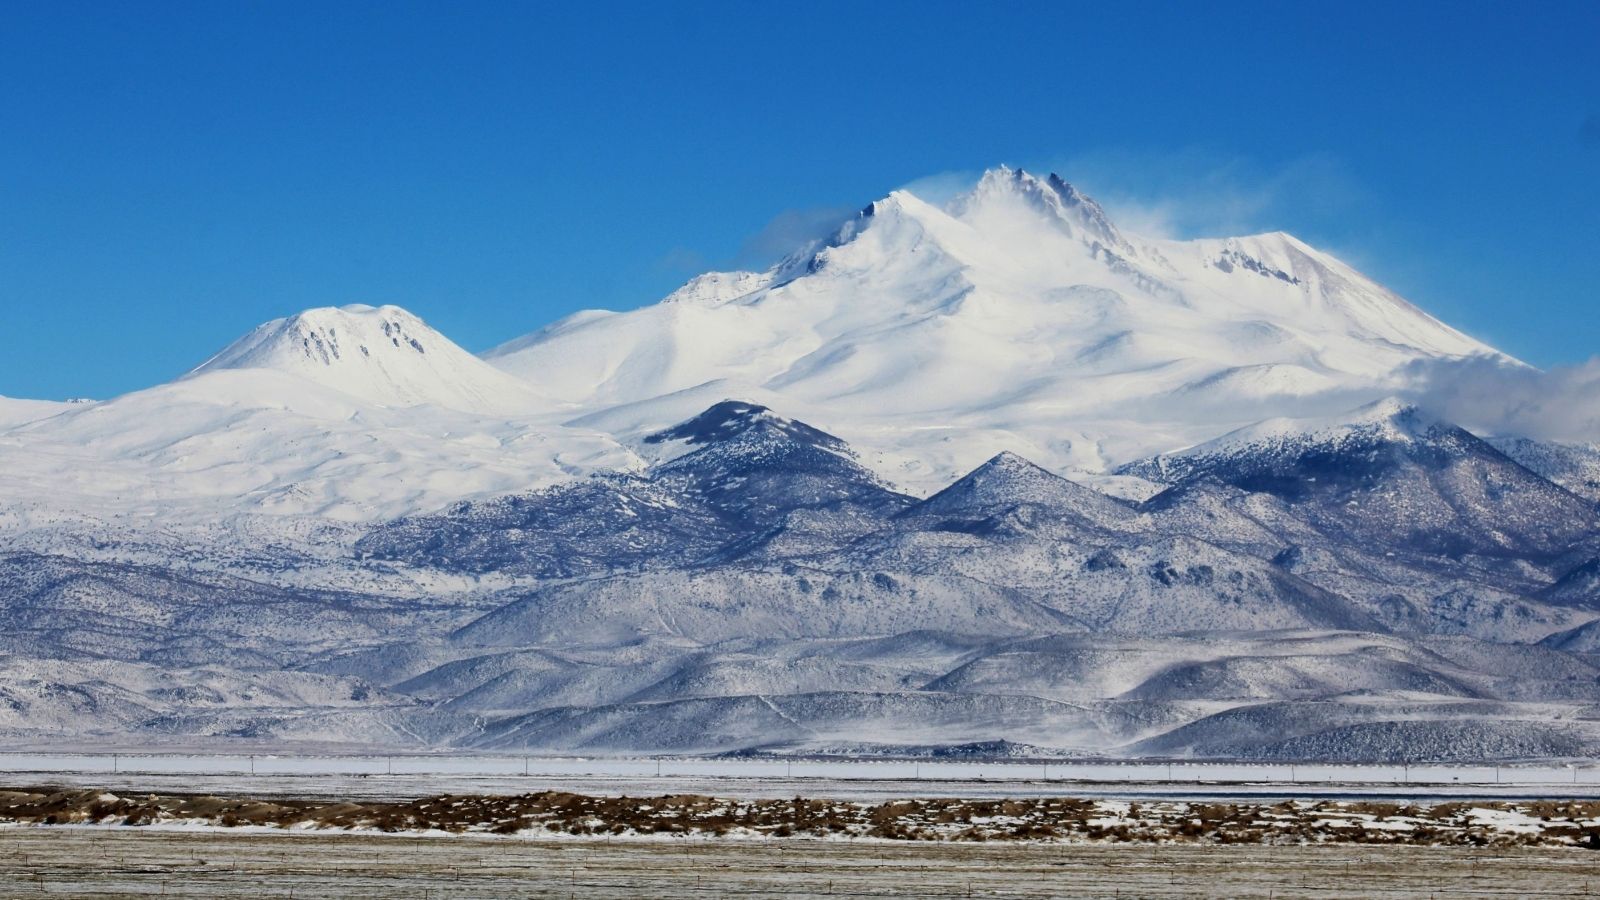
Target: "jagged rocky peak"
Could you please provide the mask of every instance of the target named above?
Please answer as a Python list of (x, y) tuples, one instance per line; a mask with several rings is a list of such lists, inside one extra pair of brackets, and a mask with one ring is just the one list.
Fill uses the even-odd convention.
[(668, 429), (648, 435), (643, 441), (652, 445), (676, 441), (693, 446), (717, 444), (754, 434), (781, 437), (848, 455), (854, 454), (843, 440), (799, 421), (782, 417), (763, 405), (743, 401), (726, 400), (713, 405), (701, 414)]
[(1055, 173), (1040, 178), (1022, 169), (1001, 166), (987, 171), (971, 191), (953, 200), (948, 207), (951, 214), (961, 219), (976, 222), (1011, 213), (1020, 207), (1030, 210), (1058, 227), (1093, 244), (1125, 254), (1132, 252), (1132, 248), (1099, 204)]

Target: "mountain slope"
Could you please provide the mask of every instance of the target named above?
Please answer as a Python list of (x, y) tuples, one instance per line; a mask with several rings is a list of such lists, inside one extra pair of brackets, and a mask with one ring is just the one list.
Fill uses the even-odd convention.
[(1091, 470), (1197, 441), (1271, 414), (1348, 408), (1354, 398), (1386, 394), (1396, 368), (1416, 359), (1494, 354), (1493, 350), (1438, 322), (1331, 257), (1281, 233), (1191, 242), (1150, 240), (1120, 231), (1099, 206), (1060, 179), (1001, 168), (987, 173), (971, 192), (941, 207), (901, 190), (870, 205), (828, 240), (799, 252), (767, 272), (703, 276), (661, 303), (626, 313), (585, 312), (488, 352), (486, 360), (585, 410), (583, 421), (635, 441), (723, 397), (746, 396), (818, 424), (856, 445), (865, 461), (893, 482), (934, 490), (996, 453), (1010, 449), (1055, 471)]
[(551, 404), (526, 382), (510, 378), (455, 345), (412, 314), (396, 306), (351, 306), (313, 309), (262, 324), (196, 368), (190, 376), (225, 370), (267, 369), (293, 374), (342, 392), (370, 405), (401, 407), (431, 405), (478, 414), (527, 414), (547, 411)]
[(318, 309), (263, 324), (179, 380), (96, 403), (59, 405), (54, 414), (0, 429), (0, 503), (110, 517), (130, 514), (186, 526), (261, 512), (369, 521), (438, 508), (461, 498), (505, 494), (601, 470), (633, 468), (639, 460), (606, 435), (553, 422), (553, 405), (532, 388), (482, 362), (398, 307)]
[(1491, 437), (1486, 440), (1498, 450), (1525, 467), (1549, 479), (1581, 497), (1600, 503), (1600, 445), (1588, 444), (1566, 444), (1520, 437)]
[(70, 403), (35, 400), (18, 399), (0, 396), (0, 429), (46, 418), (71, 409), (76, 404)]
[[(1267, 494), (1306, 511), (1323, 533), (1338, 540), (1365, 543), (1378, 552), (1404, 551), (1449, 557), (1473, 554), (1554, 561), (1595, 537), (1600, 524), (1593, 504), (1526, 469), (1465, 430), (1390, 399), (1366, 407), (1346, 417), (1267, 421), (1177, 453), (1166, 454), (1122, 468), (1123, 473), (1180, 485), (1212, 479), (1246, 491)], [(1166, 500), (1157, 496), (1148, 503), (1161, 506)]]
[(704, 562), (716, 554), (739, 557), (780, 539), (789, 545), (800, 538), (796, 532), (814, 530), (828, 546), (871, 528), (912, 501), (888, 489), (855, 461), (853, 451), (837, 438), (753, 404), (726, 401), (646, 439), (663, 458), (641, 475), (606, 474), (529, 493), (456, 504), (441, 513), (412, 517), (378, 526), (358, 542), (356, 551), (370, 558), (483, 572), (494, 571), (555, 578)]

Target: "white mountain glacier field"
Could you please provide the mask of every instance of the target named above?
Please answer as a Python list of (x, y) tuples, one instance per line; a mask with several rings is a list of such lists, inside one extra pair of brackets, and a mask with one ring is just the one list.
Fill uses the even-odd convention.
[(1063, 179), (1000, 167), (945, 204), (897, 190), (763, 272), (712, 272), (635, 311), (583, 311), (474, 356), (398, 306), (314, 308), (262, 324), (176, 380), (97, 402), (0, 401), (0, 742), (13, 747), (304, 748), (518, 754), (1220, 759), (1266, 762), (1563, 761), (1600, 751), (1600, 448), (1466, 428), (1430, 405), (1418, 376), (1459, 364), (1525, 371), (1524, 364), (1444, 324), (1333, 257), (1285, 233), (1184, 241), (1134, 235)]

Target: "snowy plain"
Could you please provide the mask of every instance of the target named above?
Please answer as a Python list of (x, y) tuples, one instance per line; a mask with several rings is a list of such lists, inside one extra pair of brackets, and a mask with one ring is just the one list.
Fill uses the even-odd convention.
[(130, 753), (69, 755), (0, 752), (0, 784), (48, 783), (127, 790), (181, 790), (317, 798), (395, 799), (447, 793), (517, 794), (550, 789), (605, 795), (655, 795), (693, 793), (735, 797), (821, 796), (857, 800), (882, 798), (1079, 796), (1191, 799), (1253, 798), (1516, 799), (1600, 797), (1600, 767), (1586, 761), (1563, 765), (1393, 766), (1334, 764), (1264, 764), (1180, 761), (1166, 762), (822, 760), (813, 759), (567, 758), (433, 754), (287, 756), (268, 753), (231, 755)]

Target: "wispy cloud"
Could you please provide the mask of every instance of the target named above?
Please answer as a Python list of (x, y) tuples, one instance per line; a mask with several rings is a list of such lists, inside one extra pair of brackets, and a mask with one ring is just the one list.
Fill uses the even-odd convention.
[(1149, 236), (1182, 238), (1231, 235), (1289, 228), (1296, 223), (1339, 217), (1371, 202), (1371, 196), (1341, 162), (1329, 156), (1308, 156), (1278, 164), (1264, 164), (1254, 160), (1199, 150), (1160, 152), (1100, 150), (1058, 160), (1051, 168), (1098, 200), (1124, 229)]
[(687, 247), (680, 246), (672, 248), (656, 260), (656, 268), (674, 275), (697, 274), (708, 269), (708, 263), (704, 255), (698, 251)]
[(759, 270), (767, 267), (812, 241), (828, 237), (858, 210), (850, 207), (822, 206), (787, 210), (778, 214), (742, 244), (739, 252), (731, 262), (732, 268)]
[(1544, 371), (1485, 359), (1422, 362), (1413, 365), (1407, 373), (1413, 379), (1409, 397), (1426, 408), (1479, 434), (1510, 434), (1564, 442), (1600, 442), (1600, 356), (1581, 364), (1557, 367)]
[(982, 170), (970, 170), (956, 171), (952, 170), (925, 176), (901, 186), (900, 190), (904, 190), (931, 204), (943, 205), (973, 188), (982, 175)]

